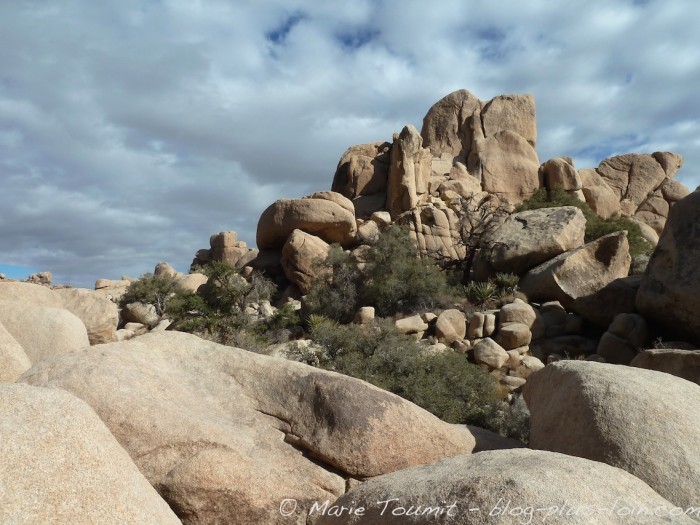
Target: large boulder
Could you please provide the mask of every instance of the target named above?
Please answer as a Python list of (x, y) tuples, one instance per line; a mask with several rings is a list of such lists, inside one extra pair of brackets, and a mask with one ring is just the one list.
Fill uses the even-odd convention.
[(424, 118), (421, 133), (423, 140), (423, 145), (429, 149), (434, 157), (439, 157), (446, 152), (454, 157), (460, 156), (466, 158), (472, 143), (472, 136), (470, 124), (470, 120), (476, 111), (477, 119), (481, 104), (480, 100), (470, 92), (463, 89), (449, 94), (434, 104)]
[(367, 478), (473, 450), (475, 441), (467, 429), (447, 424), (403, 399), (358, 380), (291, 361), (261, 355), (209, 342), (188, 334), (175, 332), (151, 333), (123, 343), (114, 343), (75, 352), (40, 363), (24, 375), (26, 383), (67, 389), (90, 404), (135, 461), (138, 467), (183, 520), (190, 523), (291, 523), (279, 513), (280, 500), (295, 498), (300, 506), (292, 523), (303, 523), (312, 502), (333, 499), (345, 493), (346, 477)]
[(618, 200), (629, 200), (632, 204), (632, 214), (661, 183), (666, 179), (667, 175), (662, 166), (652, 155), (640, 154), (625, 154), (606, 159), (601, 162), (597, 170), (606, 183), (616, 194)]
[(535, 100), (531, 94), (523, 94), (519, 95), (501, 95), (484, 104), (480, 114), (485, 136), (491, 136), (503, 131), (509, 130), (523, 137), (533, 148), (536, 146), (537, 136)]
[(563, 253), (583, 246), (586, 220), (581, 210), (572, 206), (558, 207), (524, 211), (510, 215), (489, 239), (491, 247), (481, 256), (487, 258), (491, 266), (497, 271), (521, 274)]
[(32, 364), (21, 345), (4, 327), (0, 322), (0, 382), (13, 382), (32, 366)]
[(457, 309), (448, 309), (440, 313), (436, 320), (435, 329), (437, 340), (448, 345), (465, 338), (466, 332), (466, 319), (464, 313)]
[(676, 203), (671, 209), (667, 225), (649, 262), (636, 297), (636, 307), (644, 316), (661, 324), (673, 333), (675, 337), (687, 339), (695, 343), (700, 343), (700, 318), (697, 314), (700, 309), (700, 274), (697, 270), (697, 264), (700, 259), (700, 231), (697, 226), (700, 222), (700, 192), (696, 191)]
[(543, 181), (545, 188), (549, 191), (560, 189), (569, 192), (577, 192), (582, 189), (582, 180), (575, 168), (572, 159), (568, 157), (558, 157), (550, 159), (541, 166), (540, 170), (543, 176)]
[(630, 366), (648, 369), (666, 373), (682, 378), (700, 385), (700, 350), (690, 350), (667, 348), (661, 349), (651, 349), (645, 350), (637, 354), (631, 361)]
[(391, 144), (387, 142), (377, 142), (352, 146), (345, 151), (338, 164), (332, 185), (332, 191), (339, 193), (352, 200), (358, 197), (386, 192), (391, 156)]
[(298, 287), (302, 294), (308, 294), (319, 272), (318, 263), (322, 262), (328, 254), (330, 246), (323, 240), (313, 235), (308, 234), (300, 230), (294, 230), (287, 240), (282, 250), (281, 264), (287, 279)]
[(626, 230), (606, 235), (579, 248), (564, 253), (530, 270), (520, 281), (520, 289), (532, 300), (558, 301), (566, 308), (570, 308), (576, 298), (594, 294), (615, 279), (627, 276), (631, 261)]
[(393, 218), (404, 212), (414, 208), (419, 204), (427, 202), (431, 169), (431, 156), (429, 150), (423, 148), (423, 139), (414, 126), (408, 125), (399, 133), (393, 136), (394, 141), (391, 151), (391, 162), (388, 179), (386, 208)]
[(276, 201), (263, 212), (259, 220), (257, 228), (257, 245), (260, 250), (268, 250), (281, 249), (291, 233), (296, 229), (315, 235), (329, 243), (339, 243), (346, 246), (353, 242), (356, 234), (356, 224), (353, 204), (349, 199), (335, 192), (324, 192), (300, 199), (283, 199)]
[(177, 517), (139, 471), (127, 453), (114, 438), (92, 409), (83, 401), (60, 389), (39, 388), (21, 384), (0, 384), (0, 464), (2, 468), (2, 480), (0, 484), (0, 523), (41, 523), (64, 524), (93, 523), (140, 523), (179, 524)]
[(102, 294), (87, 289), (71, 288), (62, 288), (54, 291), (61, 299), (63, 307), (81, 319), (86, 327), (90, 344), (99, 344), (114, 341), (117, 327), (119, 322), (119, 314), (117, 305)]
[(582, 192), (587, 203), (596, 214), (602, 218), (607, 219), (615, 215), (620, 213), (621, 207), (619, 198), (615, 192), (605, 181), (595, 169), (583, 169), (578, 172), (582, 187)]
[(538, 173), (540, 163), (536, 151), (526, 139), (511, 130), (504, 130), (478, 141), (476, 148), (483, 190), (489, 193), (498, 195), (503, 201), (512, 204), (520, 203), (533, 195), (541, 185)]
[(0, 322), (11, 335), (22, 347), (26, 355), (33, 364), (50, 357), (67, 353), (90, 345), (86, 326), (77, 316), (62, 308), (41, 307), (15, 301), (0, 301)]
[(650, 488), (647, 484), (624, 471), (605, 464), (555, 453), (515, 448), (508, 450), (487, 451), (472, 455), (449, 458), (430, 465), (418, 466), (372, 479), (354, 488), (334, 502), (320, 502), (315, 510), (320, 518), (316, 525), (374, 525), (446, 523), (464, 525), (538, 524), (587, 525), (594, 523), (622, 525), (656, 525), (660, 523), (674, 523), (692, 525), (696, 521), (681, 513), (677, 515), (673, 505)]
[(524, 390), (524, 396), (531, 414), (530, 447), (553, 451), (607, 463), (627, 471), (649, 484), (657, 492), (679, 507), (697, 506), (700, 499), (700, 457), (697, 453), (697, 445), (700, 438), (700, 388), (696, 384), (655, 371), (592, 362), (571, 360), (551, 364), (530, 376)]
[(31, 283), (11, 281), (0, 281), (0, 301), (17, 301), (36, 306), (56, 308), (62, 308), (63, 304), (61, 298), (49, 287)]

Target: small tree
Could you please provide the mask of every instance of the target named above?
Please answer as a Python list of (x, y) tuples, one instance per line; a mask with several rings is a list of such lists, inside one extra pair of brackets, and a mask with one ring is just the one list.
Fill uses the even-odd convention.
[(450, 206), (455, 212), (459, 218), (459, 237), (458, 242), (465, 247), (465, 258), (458, 262), (462, 275), (462, 282), (466, 285), (471, 279), (471, 273), (475, 257), (478, 251), (488, 247), (493, 243), (493, 235), (496, 230), (503, 222), (510, 212), (509, 207), (501, 201), (496, 195), (488, 194), (472, 194), (467, 197), (456, 199), (450, 202)]
[(179, 288), (175, 279), (169, 276), (156, 276), (151, 273), (146, 273), (137, 280), (131, 282), (129, 286), (119, 300), (119, 305), (122, 309), (129, 304), (138, 302), (153, 305), (158, 316), (163, 316), (167, 309), (167, 304), (170, 297), (177, 293), (186, 293)]

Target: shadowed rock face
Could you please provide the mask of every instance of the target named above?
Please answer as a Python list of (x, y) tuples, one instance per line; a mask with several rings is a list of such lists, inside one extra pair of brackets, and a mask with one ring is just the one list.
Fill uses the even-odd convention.
[(218, 522), (233, 523), (290, 523), (278, 513), (281, 499), (298, 499), (301, 524), (312, 501), (335, 498), (345, 491), (346, 477), (366, 478), (454, 455), (472, 452), (475, 442), (468, 430), (443, 422), (409, 402), (356, 379), (322, 371), (299, 363), (260, 355), (207, 342), (189, 334), (168, 332), (148, 334), (127, 342), (97, 346), (43, 362), (25, 373), (24, 381), (37, 385), (59, 387), (70, 391), (91, 405), (149, 480), (186, 523)]
[(594, 294), (614, 280), (627, 276), (631, 260), (626, 230), (607, 235), (580, 248), (566, 252), (530, 270), (523, 278), (520, 283), (521, 290), (532, 300), (558, 300), (565, 308), (570, 308), (577, 298)]
[[(327, 507), (363, 508), (362, 517), (346, 510), (341, 516), (328, 512), (318, 520), (317, 525), (343, 524), (382, 525), (448, 523), (466, 525), (487, 525), (527, 523), (566, 525), (588, 525), (592, 523), (612, 523), (622, 525), (656, 525), (660, 523), (673, 523), (691, 525), (697, 522), (686, 516), (674, 516), (671, 512), (674, 506), (655, 492), (646, 484), (623, 470), (589, 460), (556, 453), (517, 448), (509, 450), (487, 451), (467, 456), (460, 456), (378, 477), (356, 487)], [(614, 507), (646, 511), (650, 514), (617, 515)]]
[(673, 333), (675, 337), (686, 338), (696, 344), (700, 342), (700, 274), (697, 270), (700, 257), (700, 192), (696, 191), (676, 203), (671, 209), (667, 225), (649, 262), (636, 299), (636, 307), (644, 316), (661, 324)]

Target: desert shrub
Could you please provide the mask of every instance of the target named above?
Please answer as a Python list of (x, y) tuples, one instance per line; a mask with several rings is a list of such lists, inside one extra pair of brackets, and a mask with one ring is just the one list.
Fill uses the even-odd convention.
[(359, 295), (363, 277), (357, 262), (349, 253), (344, 252), (339, 245), (335, 244), (330, 247), (329, 253), (324, 261), (318, 261), (316, 267), (318, 276), (316, 282), (305, 298), (305, 305), (309, 312), (322, 314), (329, 318), (345, 322), (351, 321), (358, 307), (360, 300)]
[(501, 424), (497, 418), (500, 402), (497, 397), (495, 379), (482, 369), (468, 362), (466, 356), (451, 351), (438, 354), (429, 353), (424, 346), (413, 339), (398, 332), (391, 321), (379, 319), (368, 325), (342, 325), (331, 320), (315, 317), (311, 329), (311, 338), (316, 345), (322, 347), (323, 352), (316, 352), (313, 359), (318, 361), (318, 366), (364, 380), (413, 402), (447, 422), (479, 425), (488, 428), (495, 428)]
[(405, 229), (392, 225), (380, 237), (376, 245), (367, 253), (360, 296), (362, 304), (375, 306), (378, 316), (388, 316), (400, 312), (431, 308), (440, 302), (448, 291), (446, 276), (432, 260), (419, 258), (416, 247)]
[(383, 233), (376, 244), (365, 253), (361, 264), (351, 255), (342, 251), (338, 245), (332, 246), (326, 259), (319, 267), (318, 279), (306, 298), (306, 304), (309, 312), (322, 314), (332, 319), (344, 322), (351, 321), (360, 306), (374, 306), (378, 315), (389, 316), (397, 313), (429, 308), (439, 303), (449, 292), (445, 275), (435, 263), (417, 257), (417, 251), (406, 230), (397, 226), (392, 226)]
[(239, 312), (249, 303), (269, 301), (276, 291), (276, 286), (271, 280), (257, 273), (253, 274), (250, 281), (242, 277), (237, 269), (224, 262), (213, 262), (205, 268), (205, 273), (208, 277), (208, 281), (200, 289), (199, 293), (211, 308), (222, 314)]
[(142, 276), (138, 280), (132, 281), (119, 301), (119, 305), (122, 309), (127, 305), (132, 303), (139, 302), (153, 305), (158, 315), (161, 316), (165, 314), (168, 307), (168, 299), (175, 294), (179, 296), (184, 296), (189, 293), (179, 288), (174, 278), (167, 276), (156, 276), (151, 273), (147, 273)]
[(549, 192), (544, 188), (540, 188), (533, 196), (516, 207), (515, 212), (552, 207), (569, 206), (575, 206), (581, 210), (586, 220), (585, 242), (590, 242), (608, 234), (627, 229), (631, 257), (642, 255), (650, 255), (653, 248), (643, 236), (639, 225), (630, 219), (617, 216), (606, 219), (601, 218), (592, 210), (588, 204), (578, 199), (575, 195), (568, 193), (559, 187)]
[(299, 323), (298, 317), (291, 311), (291, 307), (280, 309), (270, 319), (255, 321), (245, 313), (244, 309), (250, 303), (269, 301), (277, 289), (273, 282), (259, 274), (254, 274), (249, 281), (242, 277), (236, 269), (223, 262), (216, 262), (202, 268), (210, 280), (201, 287), (198, 294), (179, 294), (172, 296), (168, 303), (168, 315), (174, 320), (171, 328), (192, 333), (225, 345), (236, 346), (253, 351), (260, 351), (267, 345), (280, 339), (284, 339), (283, 332), (291, 326)]

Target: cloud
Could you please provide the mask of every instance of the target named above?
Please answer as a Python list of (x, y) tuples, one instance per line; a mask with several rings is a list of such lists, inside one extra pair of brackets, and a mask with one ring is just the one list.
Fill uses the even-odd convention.
[(276, 198), (300, 196), (330, 187), (336, 163), (348, 145), (386, 139), (410, 122), (418, 127), (431, 104), (454, 89), (467, 88), (484, 100), (503, 93), (533, 92), (538, 105), (539, 157), (573, 156), (578, 167), (593, 167), (606, 156), (633, 151), (673, 150), (687, 158), (678, 178), (692, 188), (698, 185), (700, 106), (695, 102), (700, 81), (700, 49), (694, 44), (700, 6), (681, 0), (566, 2), (483, 0), (404, 1), (360, 0), (351, 3), (274, 0), (255, 2), (156, 0), (132, 4), (110, 0), (90, 3), (62, 0), (49, 4), (33, 1), (5, 5), (0, 22), (0, 228), (1, 262), (53, 271), (56, 281), (91, 286), (96, 278), (143, 274), (163, 259), (185, 271), (197, 249), (206, 246), (211, 233), (233, 228), (252, 245), (259, 214)]

